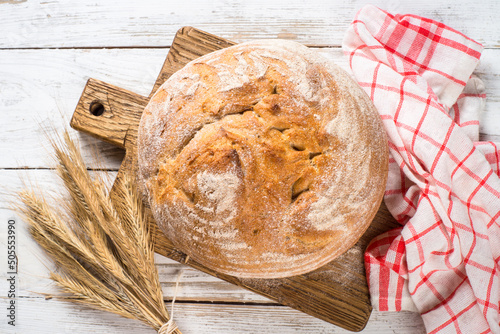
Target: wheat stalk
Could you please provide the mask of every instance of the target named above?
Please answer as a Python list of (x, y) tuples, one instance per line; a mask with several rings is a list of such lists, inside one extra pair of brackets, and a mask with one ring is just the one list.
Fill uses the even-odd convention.
[(69, 198), (60, 210), (49, 205), (44, 195), (31, 190), (24, 190), (19, 194), (20, 204), (15, 207), (26, 218), (31, 235), (56, 264), (57, 272), (52, 272), (51, 277), (68, 295), (60, 297), (99, 309), (115, 313), (127, 318), (140, 320), (161, 333), (181, 333), (170, 319), (163, 298), (157, 270), (154, 264), (154, 257), (152, 237), (148, 221), (144, 213), (142, 201), (137, 191), (134, 181), (127, 175), (115, 182), (113, 197), (104, 185), (103, 179), (93, 179), (87, 169), (77, 145), (66, 130), (61, 138), (51, 138), (57, 164), (56, 169), (68, 192)]

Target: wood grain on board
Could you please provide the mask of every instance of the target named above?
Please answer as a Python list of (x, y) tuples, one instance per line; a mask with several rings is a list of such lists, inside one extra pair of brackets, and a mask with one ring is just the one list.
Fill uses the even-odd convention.
[[(356, 245), (341, 256), (323, 267), (307, 274), (281, 279), (243, 279), (217, 273), (189, 259), (180, 251), (175, 249), (167, 238), (155, 228), (155, 248), (156, 252), (222, 279), (265, 296), (281, 304), (289, 306), (352, 331), (361, 331), (367, 322), (371, 312), (371, 308), (363, 263), (363, 252), (368, 242), (375, 236), (397, 225), (383, 203), (372, 224)], [(136, 175), (137, 166), (136, 151), (137, 130), (141, 114), (149, 98), (90, 78), (77, 106), (71, 122), (72, 127), (125, 149), (126, 153), (118, 174), (118, 180), (125, 173)], [(172, 74), (190, 61), (209, 52), (233, 45), (232, 42), (190, 27), (184, 27), (177, 33), (151, 94)], [(153, 221), (150, 212), (149, 217)]]

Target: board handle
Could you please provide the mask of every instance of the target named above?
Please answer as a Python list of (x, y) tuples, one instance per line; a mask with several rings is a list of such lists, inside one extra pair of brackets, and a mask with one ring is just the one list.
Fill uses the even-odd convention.
[(142, 113), (149, 100), (149, 98), (120, 88), (101, 81), (90, 78), (87, 82), (76, 108), (70, 123), (71, 127), (75, 129), (86, 133), (117, 146), (126, 149), (128, 143), (134, 141), (137, 136), (137, 131)]

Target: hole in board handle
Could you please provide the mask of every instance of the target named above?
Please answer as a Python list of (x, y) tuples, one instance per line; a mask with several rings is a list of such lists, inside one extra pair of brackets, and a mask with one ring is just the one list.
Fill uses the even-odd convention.
[(89, 109), (90, 113), (95, 116), (100, 116), (104, 113), (105, 109), (103, 105), (100, 101), (95, 101), (90, 104)]

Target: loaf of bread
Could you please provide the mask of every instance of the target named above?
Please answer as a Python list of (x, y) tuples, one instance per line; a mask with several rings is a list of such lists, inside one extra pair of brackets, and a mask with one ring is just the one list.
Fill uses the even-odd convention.
[(387, 177), (388, 155), (387, 141), (380, 117), (366, 94), (344, 71), (305, 46), (285, 40), (265, 40), (241, 44), (206, 55), (191, 62), (166, 81), (154, 95), (145, 109), (140, 123), (138, 143), (139, 181), (158, 225), (177, 248), (201, 264), (219, 272), (240, 277), (263, 278), (277, 278), (307, 273), (327, 263), (353, 246), (369, 226), (381, 203)]

